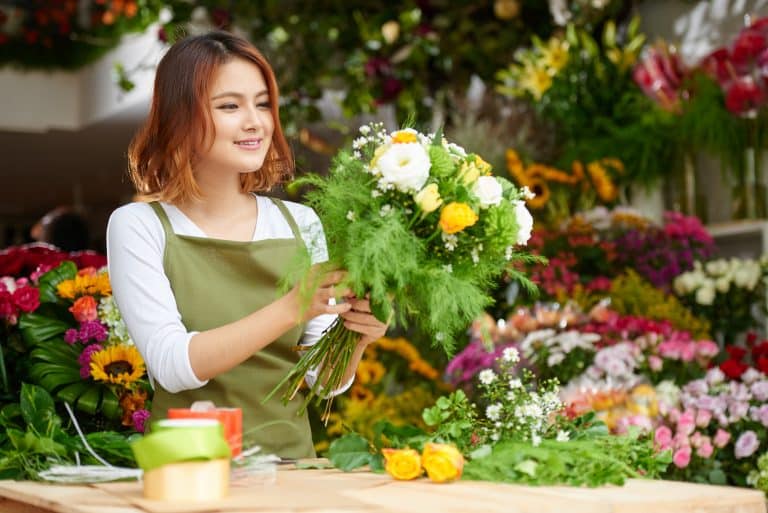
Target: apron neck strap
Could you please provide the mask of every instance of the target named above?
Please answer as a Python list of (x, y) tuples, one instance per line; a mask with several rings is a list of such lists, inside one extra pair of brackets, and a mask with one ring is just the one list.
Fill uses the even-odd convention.
[(155, 212), (159, 219), (165, 231), (166, 239), (174, 235), (175, 235), (172, 228), (170, 221), (165, 211), (159, 203), (158, 201), (153, 201), (149, 203), (149, 204)]
[(303, 244), (303, 239), (297, 224), (294, 218), (289, 211), (282, 200), (277, 198), (271, 197), (269, 199), (276, 205), (281, 212), (288, 223), (295, 237), (299, 243)]

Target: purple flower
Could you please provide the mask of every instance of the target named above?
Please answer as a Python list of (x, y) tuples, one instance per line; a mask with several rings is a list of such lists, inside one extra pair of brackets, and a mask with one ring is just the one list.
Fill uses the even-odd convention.
[(131, 419), (133, 423), (134, 429), (138, 432), (144, 433), (146, 428), (146, 424), (150, 416), (150, 412), (145, 409), (140, 409), (133, 412), (131, 416)]
[(753, 382), (750, 389), (755, 399), (761, 402), (765, 402), (768, 398), (768, 381), (764, 380)]
[(90, 376), (90, 365), (93, 353), (103, 350), (102, 346), (98, 344), (90, 344), (83, 350), (78, 358), (78, 362), (81, 366), (80, 370), (80, 374), (81, 378), (86, 379)]
[(759, 447), (760, 443), (754, 431), (748, 430), (740, 435), (735, 444), (734, 453), (736, 458), (739, 459), (750, 457)]
[(79, 333), (77, 329), (71, 328), (72, 329), (67, 329), (64, 335), (64, 338), (65, 342), (71, 345), (78, 341), (79, 341)]
[(80, 324), (79, 339), (84, 343), (90, 340), (94, 340), (98, 342), (106, 341), (108, 334), (106, 327), (98, 321), (88, 321)]

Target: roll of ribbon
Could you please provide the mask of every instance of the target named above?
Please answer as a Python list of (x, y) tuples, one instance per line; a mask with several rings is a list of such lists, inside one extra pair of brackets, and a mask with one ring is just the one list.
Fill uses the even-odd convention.
[(194, 404), (192, 408), (169, 408), (166, 416), (170, 419), (213, 419), (218, 420), (222, 424), (224, 432), (224, 436), (230, 448), (233, 457), (238, 456), (242, 450), (242, 410), (239, 408), (225, 408), (215, 407), (212, 403), (208, 403), (211, 404), (204, 409), (197, 409)]
[(131, 447), (139, 467), (146, 472), (168, 464), (192, 461), (205, 461), (231, 457), (229, 446), (224, 438), (221, 423), (216, 420), (208, 419), (169, 419), (158, 421), (152, 424), (151, 432), (140, 439), (132, 443)]

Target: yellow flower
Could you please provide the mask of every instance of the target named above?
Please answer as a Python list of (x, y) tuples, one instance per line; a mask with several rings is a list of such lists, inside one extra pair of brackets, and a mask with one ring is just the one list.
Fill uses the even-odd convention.
[(618, 194), (618, 191), (603, 165), (596, 161), (588, 164), (587, 167), (587, 171), (591, 178), (598, 196), (603, 202), (611, 202), (615, 200)]
[(422, 211), (426, 214), (430, 213), (436, 210), (443, 202), (438, 189), (438, 184), (432, 183), (425, 187), (415, 195), (414, 200)]
[(567, 64), (569, 56), (569, 45), (567, 41), (557, 38), (551, 38), (545, 47), (541, 49), (541, 61), (549, 70), (552, 75), (556, 74)]
[(440, 217), (439, 225), (443, 232), (450, 234), (458, 233), (468, 227), (472, 226), (477, 222), (478, 218), (477, 214), (472, 210), (470, 206), (464, 203), (452, 202), (447, 205), (442, 209)]
[(536, 178), (537, 179), (532, 179), (526, 184), (535, 195), (535, 197), (527, 201), (528, 206), (533, 209), (539, 209), (544, 207), (548, 201), (550, 196), (550, 190), (546, 182), (543, 180)]
[(475, 182), (481, 173), (479, 169), (474, 162), (464, 161), (461, 166), (459, 172), (459, 176), (464, 184), (465, 185), (470, 185)]
[(67, 299), (74, 299), (82, 295), (105, 296), (111, 295), (111, 287), (108, 274), (104, 271), (103, 273), (78, 275), (72, 280), (64, 280), (57, 285), (57, 292), (60, 297)]
[(460, 478), (462, 473), (464, 463), (464, 459), (461, 453), (454, 445), (447, 444), (426, 443), (422, 453), (422, 463), (430, 479), (434, 482), (441, 483), (451, 481)]
[(533, 63), (526, 63), (523, 69), (519, 82), (521, 88), (527, 91), (538, 101), (543, 95), (552, 85), (552, 77), (547, 69), (543, 67), (537, 66)]
[(376, 384), (382, 379), (386, 372), (385, 368), (379, 361), (371, 360), (367, 360), (363, 359), (360, 363), (357, 369), (356, 374), (357, 378), (361, 384)]
[(144, 361), (135, 346), (122, 344), (108, 347), (93, 354), (90, 362), (91, 375), (95, 380), (116, 384), (128, 387), (137, 381), (144, 375), (145, 369)]
[(420, 476), (422, 472), (421, 463), (421, 457), (417, 451), (412, 449), (382, 449), (382, 453), (385, 459), (385, 470), (394, 478), (400, 480), (411, 480)]
[(418, 141), (416, 134), (414, 132), (407, 130), (400, 130), (392, 134), (392, 144), (399, 144), (414, 143)]

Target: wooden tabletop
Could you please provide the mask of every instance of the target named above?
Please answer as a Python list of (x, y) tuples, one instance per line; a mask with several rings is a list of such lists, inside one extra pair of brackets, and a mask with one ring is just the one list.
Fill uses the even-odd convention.
[(403, 482), (392, 480), (389, 476), (364, 472), (344, 473), (333, 470), (297, 470), (281, 469), (271, 478), (254, 478), (233, 482), (230, 496), (223, 501), (207, 503), (166, 503), (142, 499), (140, 483), (132, 482), (72, 486), (23, 481), (0, 481), (0, 511), (19, 513), (195, 513), (291, 512), (318, 513), (330, 511), (372, 513), (388, 512), (405, 513), (446, 512), (465, 513), (545, 513), (550, 512), (587, 513), (658, 513), (670, 512), (710, 513), (766, 513), (766, 504), (761, 491), (666, 481), (631, 480), (623, 487), (608, 486), (594, 489), (567, 487), (535, 487), (464, 481), (447, 484), (435, 484), (425, 479)]

